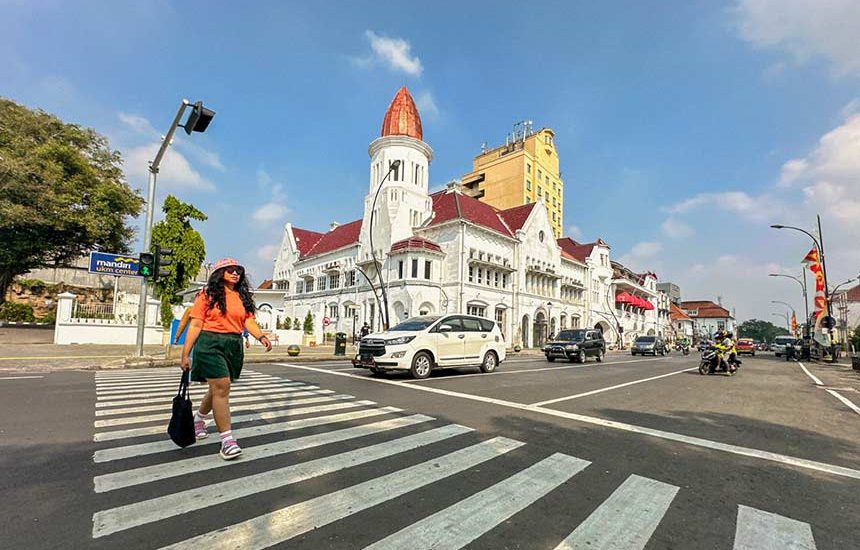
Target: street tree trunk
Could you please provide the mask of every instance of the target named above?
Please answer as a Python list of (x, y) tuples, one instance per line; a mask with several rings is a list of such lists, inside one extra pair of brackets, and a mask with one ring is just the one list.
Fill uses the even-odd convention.
[(11, 270), (0, 266), (0, 304), (4, 303), (6, 299), (6, 293), (8, 288), (11, 284), (16, 274)]

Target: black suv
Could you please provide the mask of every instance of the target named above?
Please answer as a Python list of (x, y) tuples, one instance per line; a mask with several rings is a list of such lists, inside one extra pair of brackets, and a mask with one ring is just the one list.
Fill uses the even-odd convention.
[(547, 361), (554, 362), (556, 358), (563, 358), (571, 361), (584, 362), (588, 356), (593, 356), (598, 361), (602, 361), (606, 350), (606, 345), (601, 332), (597, 330), (579, 329), (561, 330), (556, 337), (544, 346), (544, 351)]
[(665, 342), (660, 337), (654, 336), (640, 336), (635, 341), (631, 347), (631, 355), (635, 356), (635, 355), (639, 354), (643, 355), (648, 354), (653, 354), (655, 357), (658, 353), (661, 355), (665, 355), (667, 350)]

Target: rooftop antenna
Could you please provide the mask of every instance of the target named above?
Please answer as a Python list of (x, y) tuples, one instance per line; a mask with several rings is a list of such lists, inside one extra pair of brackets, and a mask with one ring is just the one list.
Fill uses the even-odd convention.
[(722, 308), (722, 296), (717, 295), (718, 306), (719, 304)]
[(488, 146), (486, 141), (483, 141), (481, 145), (481, 151), (482, 153), (486, 153), (488, 149)]

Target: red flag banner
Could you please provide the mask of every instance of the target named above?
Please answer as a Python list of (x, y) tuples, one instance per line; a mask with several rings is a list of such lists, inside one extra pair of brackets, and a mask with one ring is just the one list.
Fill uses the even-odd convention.
[(797, 337), (798, 335), (798, 325), (795, 313), (793, 311), (791, 319), (791, 330), (794, 336)]
[(813, 248), (806, 256), (802, 263), (806, 264), (807, 268), (812, 272), (815, 278), (816, 290), (814, 298), (814, 308), (815, 325), (816, 329), (820, 329), (820, 322), (827, 313), (827, 306), (826, 293), (823, 270), (821, 266), (819, 254), (817, 248)]

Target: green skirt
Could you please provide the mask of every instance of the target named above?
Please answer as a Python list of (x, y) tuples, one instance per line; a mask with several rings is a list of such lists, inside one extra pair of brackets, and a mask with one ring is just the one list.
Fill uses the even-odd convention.
[(202, 382), (210, 379), (230, 377), (231, 381), (238, 379), (241, 373), (244, 357), (243, 339), (241, 334), (225, 333), (218, 333), (206, 331), (201, 331), (193, 347), (193, 357), (190, 377), (191, 381), (198, 381)]

